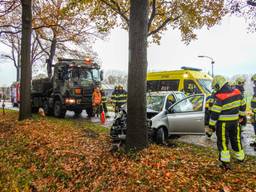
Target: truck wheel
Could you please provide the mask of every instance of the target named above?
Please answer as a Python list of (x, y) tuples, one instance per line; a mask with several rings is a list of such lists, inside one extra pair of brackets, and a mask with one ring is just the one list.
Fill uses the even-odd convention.
[(36, 107), (32, 107), (31, 112), (33, 113), (37, 113), (38, 112), (38, 108)]
[(76, 110), (74, 111), (75, 115), (75, 116), (79, 116), (82, 112), (82, 110)]
[(63, 108), (60, 100), (56, 100), (54, 104), (54, 116), (60, 118), (64, 118), (66, 113), (66, 110), (64, 109)]
[(43, 108), (46, 116), (47, 115), (48, 116), (53, 114), (53, 112), (51, 108), (50, 109), (48, 101), (44, 101), (43, 104)]
[(156, 143), (159, 144), (164, 144), (165, 142), (165, 134), (164, 129), (165, 128), (161, 127), (156, 131)]
[(88, 117), (93, 117), (93, 109), (91, 108), (87, 108), (86, 110)]

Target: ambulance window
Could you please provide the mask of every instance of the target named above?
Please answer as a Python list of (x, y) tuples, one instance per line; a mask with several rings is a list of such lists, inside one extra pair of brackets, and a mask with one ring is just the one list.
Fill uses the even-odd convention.
[(201, 92), (198, 87), (193, 80), (184, 80), (184, 89), (185, 93), (192, 94), (197, 94), (201, 93)]
[(160, 86), (159, 84), (160, 91), (177, 91), (178, 89), (179, 84), (179, 80), (163, 80), (161, 81), (160, 82)]
[(179, 86), (179, 80), (158, 80), (156, 81), (147, 81), (147, 90), (150, 91), (177, 91)]

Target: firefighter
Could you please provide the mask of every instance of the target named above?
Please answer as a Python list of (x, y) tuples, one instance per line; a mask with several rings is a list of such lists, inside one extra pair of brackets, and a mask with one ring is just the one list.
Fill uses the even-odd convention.
[(239, 123), (244, 126), (246, 122), (243, 122), (245, 114), (245, 110), (246, 110), (244, 101), (240, 91), (237, 89), (232, 89), (225, 78), (219, 75), (214, 77), (212, 84), (213, 89), (216, 91), (214, 104), (211, 109), (211, 113), (209, 125), (210, 129), (216, 129), (217, 141), (217, 145), (219, 152), (219, 159), (221, 163), (221, 167), (226, 170), (231, 168), (229, 167), (230, 160), (230, 153), (228, 147), (229, 140), (230, 140), (232, 148), (235, 152), (235, 157), (239, 162), (243, 162), (245, 155), (242, 145), (241, 140), (241, 133)]
[(252, 116), (251, 120), (253, 121), (251, 121), (254, 128), (255, 138), (254, 137), (254, 142), (251, 143), (250, 146), (254, 147), (255, 152), (256, 150), (256, 74), (254, 74), (251, 79), (251, 80), (254, 84), (253, 90), (254, 92), (253, 97), (251, 101)]
[(211, 95), (210, 95), (206, 98), (205, 113), (205, 120), (206, 130), (205, 132), (207, 137), (210, 138), (211, 138), (211, 137), (213, 133), (214, 131), (215, 133), (215, 129), (210, 129), (209, 126), (210, 117), (211, 113), (211, 109), (214, 103), (214, 99), (216, 91), (215, 93), (214, 89)]
[(124, 89), (122, 85), (119, 85), (118, 87), (117, 102), (118, 112), (122, 105), (124, 105), (127, 101), (127, 93)]
[(246, 81), (244, 77), (243, 79), (242, 75), (241, 77), (238, 77), (235, 81), (235, 88), (239, 90), (240, 90), (240, 91), (242, 95), (243, 96), (244, 96), (245, 88), (244, 90), (244, 85)]
[[(236, 78), (235, 83), (235, 88), (239, 90), (240, 90), (241, 93), (243, 98), (244, 102), (247, 103), (244, 95), (245, 89), (244, 90), (244, 85), (246, 81), (244, 77), (240, 76), (241, 77)], [(245, 115), (244, 117), (243, 122), (247, 122), (247, 119)], [(244, 128), (243, 124), (242, 126), (241, 124), (241, 132), (243, 132)], [(243, 136), (242, 137), (243, 139)]]
[(111, 97), (111, 101), (114, 107), (115, 113), (119, 112), (118, 111), (117, 102), (118, 91), (119, 93), (118, 88), (118, 86), (116, 86), (115, 85), (114, 90), (112, 93)]
[(93, 92), (92, 97), (92, 103), (94, 115), (95, 113), (97, 116), (97, 118), (100, 112), (100, 108), (102, 104), (102, 98), (100, 90), (101, 89), (97, 86), (96, 86)]
[(100, 89), (102, 100), (102, 109), (106, 115), (107, 118), (109, 118), (107, 106), (107, 98), (105, 92), (103, 88)]

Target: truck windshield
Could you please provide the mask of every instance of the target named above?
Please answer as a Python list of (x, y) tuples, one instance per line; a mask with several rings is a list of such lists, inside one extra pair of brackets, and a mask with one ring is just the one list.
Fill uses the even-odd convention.
[(77, 78), (81, 80), (94, 80), (98, 81), (100, 80), (100, 76), (99, 71), (98, 69), (79, 68), (72, 68), (70, 69), (69, 70), (69, 79), (77, 79)]
[(198, 82), (202, 88), (203, 88), (205, 92), (210, 94), (211, 92), (212, 94), (212, 86), (211, 88), (212, 81), (209, 79), (199, 79)]

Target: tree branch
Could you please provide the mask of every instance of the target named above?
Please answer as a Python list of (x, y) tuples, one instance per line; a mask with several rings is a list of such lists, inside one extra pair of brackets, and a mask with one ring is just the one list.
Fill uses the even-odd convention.
[(148, 22), (148, 32), (150, 29), (150, 27), (156, 14), (156, 0), (153, 0), (152, 5), (152, 12)]
[(148, 35), (148, 37), (157, 33), (161, 30), (168, 24), (169, 24), (170, 21), (175, 21), (179, 19), (182, 15), (178, 16), (177, 17), (173, 19), (170, 17), (165, 20), (158, 28), (148, 33), (147, 37)]
[(105, 0), (102, 0), (100, 1), (109, 7), (114, 11), (120, 15), (125, 21), (127, 24), (128, 26), (129, 24), (129, 18), (122, 12), (120, 7), (118, 3), (113, 0), (110, 1), (116, 6), (116, 9), (109, 3)]

